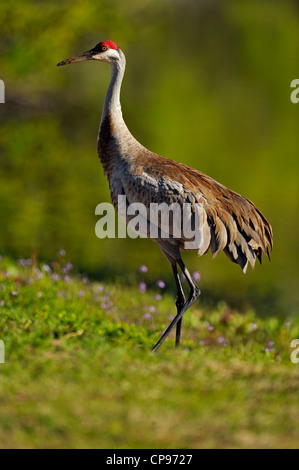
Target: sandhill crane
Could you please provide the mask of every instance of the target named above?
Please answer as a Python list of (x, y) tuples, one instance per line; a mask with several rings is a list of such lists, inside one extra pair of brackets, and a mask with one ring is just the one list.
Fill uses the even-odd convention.
[[(111, 79), (104, 102), (98, 138), (98, 154), (109, 183), (111, 198), (116, 210), (118, 210), (118, 195), (125, 195), (128, 203), (141, 202), (147, 207), (154, 202), (171, 204), (175, 202), (181, 204), (190, 203), (192, 216), (195, 202), (203, 209), (199, 227), (194, 227), (201, 231), (201, 243), (198, 251), (199, 255), (205, 254), (210, 249), (214, 257), (222, 250), (233, 263), (239, 264), (245, 274), (249, 261), (253, 268), (257, 257), (261, 264), (262, 250), (270, 260), (269, 246), (272, 250), (273, 242), (271, 226), (263, 215), (250, 200), (229, 189), (203, 173), (183, 164), (158, 155), (145, 148), (132, 136), (123, 119), (120, 102), (120, 91), (126, 63), (125, 56), (121, 49), (112, 41), (104, 41), (97, 44), (94, 48), (74, 57), (65, 60), (56, 65), (60, 66), (86, 60), (96, 60), (108, 63), (111, 67)], [(152, 350), (156, 351), (176, 325), (175, 345), (179, 345), (181, 332), (182, 318), (187, 309), (195, 302), (200, 293), (199, 289), (182, 260), (180, 252), (185, 249), (184, 239), (171, 236), (167, 239), (158, 237), (155, 240), (171, 265), (174, 277), (177, 293), (176, 305), (177, 313)], [(190, 292), (186, 301), (177, 266), (180, 267), (190, 287)]]

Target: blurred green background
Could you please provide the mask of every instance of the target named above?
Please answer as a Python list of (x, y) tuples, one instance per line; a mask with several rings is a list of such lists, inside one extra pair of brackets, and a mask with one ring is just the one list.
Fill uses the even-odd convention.
[(58, 69), (55, 63), (90, 48), (103, 39), (114, 40), (126, 54), (127, 68), (122, 89), (122, 108), (127, 125), (135, 137), (151, 150), (199, 169), (252, 200), (272, 223), (274, 235), (274, 248), (271, 264), (266, 261), (253, 272), (249, 269), (246, 276), (222, 254), (212, 261), (210, 254), (199, 259), (196, 253), (185, 254), (184, 259), (189, 269), (201, 271), (202, 302), (216, 302), (223, 299), (244, 309), (251, 305), (261, 314), (294, 315), (298, 310), (298, 196), (299, 106), (290, 101), (290, 82), (299, 76), (299, 3), (294, 1), (228, 0), (137, 0), (80, 0), (64, 1), (2, 0), (0, 4), (1, 60), (0, 77), (6, 84), (6, 103), (0, 106), (1, 129), (0, 142), (0, 253), (18, 257), (29, 257), (36, 251), (39, 261), (51, 261), (62, 247), (77, 270), (98, 278), (123, 279), (124, 284), (133, 279), (141, 264), (149, 265), (148, 280), (163, 278), (172, 290), (171, 269), (155, 244), (148, 240), (98, 240), (95, 235), (95, 207), (101, 202), (110, 200), (108, 186), (96, 153), (96, 142), (103, 101), (110, 78), (109, 66), (92, 61)]

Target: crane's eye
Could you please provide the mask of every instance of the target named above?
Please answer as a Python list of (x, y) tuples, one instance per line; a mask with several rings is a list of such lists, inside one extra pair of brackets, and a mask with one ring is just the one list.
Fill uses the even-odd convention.
[(102, 51), (106, 51), (107, 50), (107, 46), (103, 45), (102, 47)]

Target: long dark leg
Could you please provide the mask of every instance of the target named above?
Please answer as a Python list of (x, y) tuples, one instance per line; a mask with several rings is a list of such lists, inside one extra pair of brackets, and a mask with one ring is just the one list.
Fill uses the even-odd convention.
[[(175, 262), (172, 266), (175, 281), (176, 285), (177, 295), (176, 303), (177, 309), (177, 315), (181, 310), (186, 302), (185, 296), (182, 287), (176, 263)], [(176, 338), (175, 343), (176, 347), (178, 347), (180, 343), (180, 339), (182, 322), (182, 318), (181, 317), (176, 326)]]
[(188, 302), (193, 298), (194, 298), (193, 302), (192, 303), (198, 298), (200, 294), (200, 290), (199, 288), (193, 280), (188, 270), (183, 262), (182, 258), (178, 259), (178, 263), (181, 269), (185, 276), (190, 287), (190, 292)]
[(176, 326), (176, 333), (175, 346), (178, 347), (179, 347), (180, 343), (181, 331), (182, 322), (182, 318), (181, 317)]
[[(188, 300), (184, 304), (178, 312), (176, 316), (167, 328), (162, 335), (159, 340), (153, 348), (152, 351), (156, 351), (166, 339), (176, 324), (177, 326), (182, 319), (183, 315), (186, 311), (196, 300), (200, 296), (200, 291), (198, 287), (193, 280), (189, 272), (180, 257), (177, 262), (181, 268), (185, 276), (190, 287), (190, 292)], [(176, 284), (178, 292), (178, 298), (179, 296), (179, 287), (182, 292), (182, 288), (179, 279), (176, 267), (175, 268), (176, 273), (175, 276)], [(180, 343), (179, 342), (180, 336), (181, 325), (177, 328), (176, 339), (176, 344)]]
[[(191, 288), (189, 297), (188, 302), (190, 302), (189, 307), (199, 297), (200, 291), (198, 287), (194, 282), (189, 272), (183, 262), (181, 258), (178, 261), (178, 262)], [(180, 343), (181, 328), (182, 322), (182, 316), (177, 324), (176, 329), (176, 347), (178, 347)], [(178, 293), (178, 297), (176, 302), (177, 308), (179, 313), (182, 308), (184, 308), (185, 302), (186, 304), (185, 298), (183, 293), (183, 303), (178, 302), (181, 298)], [(181, 292), (183, 292), (179, 276), (175, 265), (175, 267), (177, 278), (175, 275), (177, 290), (177, 293), (179, 288)], [(177, 283), (178, 280), (178, 285)]]

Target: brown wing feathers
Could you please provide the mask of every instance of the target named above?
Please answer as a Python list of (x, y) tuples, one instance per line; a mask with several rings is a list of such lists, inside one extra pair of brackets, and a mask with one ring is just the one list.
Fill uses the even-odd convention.
[(272, 228), (264, 216), (251, 201), (220, 184), (208, 176), (194, 169), (180, 163), (158, 156), (154, 160), (151, 154), (151, 161), (149, 166), (143, 159), (143, 170), (157, 178), (162, 176), (168, 180), (179, 182), (194, 195), (197, 200), (202, 203), (207, 215), (207, 222), (210, 228), (210, 242), (204, 244), (210, 248), (214, 257), (222, 251), (234, 262), (239, 264), (245, 273), (249, 262), (253, 268), (257, 257), (261, 264), (262, 250), (270, 260), (269, 245), (272, 250), (273, 243)]
[(228, 257), (234, 262), (239, 264), (245, 273), (249, 262), (254, 267), (256, 256), (261, 263), (262, 249), (270, 260), (269, 245), (272, 250), (273, 243), (271, 227), (265, 218), (252, 202), (236, 193), (224, 187), (210, 178), (210, 186), (207, 190), (209, 196), (205, 205), (211, 230), (211, 251), (215, 257), (222, 249)]
[[(273, 244), (271, 227), (265, 218), (252, 202), (236, 193), (226, 188), (210, 178), (209, 185), (202, 194), (208, 193), (208, 198), (205, 205), (211, 230), (211, 251), (215, 257), (222, 249), (228, 257), (234, 262), (238, 263), (245, 273), (247, 269), (248, 261), (254, 267), (256, 256), (261, 263), (261, 257), (262, 249), (270, 260), (269, 246), (272, 249)], [(201, 183), (201, 175), (200, 174), (198, 180), (199, 186)], [(204, 178), (206, 184), (208, 179)]]

